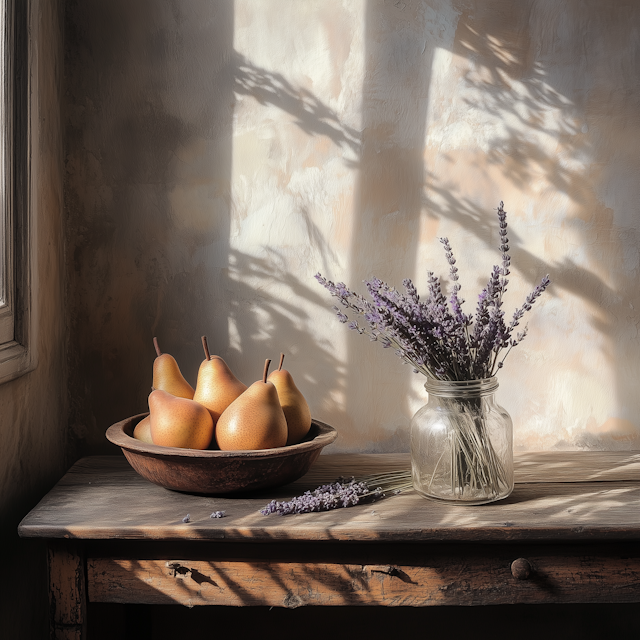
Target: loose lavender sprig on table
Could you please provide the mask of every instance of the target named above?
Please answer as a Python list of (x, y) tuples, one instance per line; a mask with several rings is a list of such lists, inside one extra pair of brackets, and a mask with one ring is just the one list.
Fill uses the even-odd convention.
[[(508, 286), (511, 262), (504, 205), (501, 201), (497, 211), (499, 223), (501, 265), (494, 266), (487, 284), (478, 296), (475, 316), (465, 314), (462, 309), (463, 300), (458, 295), (461, 289), (456, 261), (448, 239), (440, 239), (449, 267), (449, 274), (453, 285), (448, 302), (442, 290), (440, 279), (432, 272), (428, 272), (428, 293), (425, 300), (421, 300), (410, 278), (403, 281), (404, 293), (375, 278), (365, 282), (371, 301), (348, 289), (344, 283), (335, 284), (318, 273), (315, 277), (343, 305), (333, 307), (340, 322), (347, 323), (350, 329), (369, 336), (371, 340), (380, 342), (384, 348), (392, 347), (400, 358), (413, 366), (415, 372), (441, 380), (471, 380), (491, 377), (501, 368), (508, 353), (524, 339), (528, 328), (513, 335), (522, 318), (551, 283), (547, 275), (528, 296), (524, 304), (515, 311), (509, 325), (504, 321), (503, 298)], [(349, 310), (364, 320), (363, 324), (349, 318), (343, 310)]]
[(376, 474), (357, 480), (353, 477), (347, 479), (343, 477), (339, 478), (333, 483), (320, 486), (313, 491), (307, 491), (303, 494), (283, 502), (273, 500), (259, 511), (264, 515), (274, 514), (285, 515), (325, 511), (343, 507), (348, 507), (379, 499), (389, 494), (397, 494), (413, 487), (409, 470)]

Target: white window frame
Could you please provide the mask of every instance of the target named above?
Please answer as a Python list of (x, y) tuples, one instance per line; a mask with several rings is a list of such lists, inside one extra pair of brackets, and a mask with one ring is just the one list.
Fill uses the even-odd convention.
[(32, 76), (33, 49), (29, 32), (30, 12), (33, 8), (32, 0), (0, 0), (0, 35), (2, 39), (0, 57), (0, 298), (0, 384), (16, 378), (34, 369), (37, 362), (35, 346), (34, 276), (36, 251), (33, 245), (35, 237), (34, 220), (31, 203), (32, 178), (31, 173), (31, 100), (36, 94)]

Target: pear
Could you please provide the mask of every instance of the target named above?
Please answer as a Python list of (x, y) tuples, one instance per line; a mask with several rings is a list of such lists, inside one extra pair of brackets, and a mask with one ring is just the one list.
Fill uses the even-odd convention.
[(220, 417), (215, 430), (215, 438), (221, 450), (248, 450), (267, 449), (285, 446), (288, 434), (286, 419), (278, 398), (276, 389), (272, 382), (267, 380), (268, 369), (271, 361), (267, 359), (265, 365), (262, 379), (254, 383), (226, 408)]
[(206, 336), (201, 336), (205, 355), (205, 360), (201, 363), (198, 373), (196, 388), (193, 399), (207, 408), (211, 415), (215, 427), (221, 415), (228, 406), (246, 390), (247, 386), (236, 378), (223, 359), (218, 356), (210, 356)]
[(281, 405), (287, 422), (288, 432), (287, 445), (295, 444), (301, 441), (309, 432), (311, 425), (311, 415), (309, 407), (304, 397), (295, 384), (292, 375), (282, 368), (285, 355), (281, 352), (279, 367), (269, 375), (268, 380), (272, 382), (276, 388)]
[(174, 396), (184, 398), (193, 399), (194, 394), (194, 390), (188, 382), (183, 377), (176, 361), (171, 355), (161, 352), (156, 336), (153, 341), (157, 356), (153, 364), (153, 389), (157, 389), (165, 391)]
[(207, 449), (213, 437), (213, 422), (208, 410), (202, 405), (191, 399), (177, 397), (165, 391), (157, 389), (151, 392), (148, 399), (150, 412), (150, 431), (153, 443), (161, 446), (196, 449)]
[(133, 437), (145, 443), (149, 444), (153, 444), (153, 441), (151, 437), (150, 426), (150, 416), (147, 416), (139, 422), (134, 429), (133, 433)]

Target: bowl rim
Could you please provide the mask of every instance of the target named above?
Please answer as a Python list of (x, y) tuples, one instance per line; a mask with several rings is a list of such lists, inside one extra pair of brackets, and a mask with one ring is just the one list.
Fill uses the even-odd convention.
[(148, 416), (150, 412), (145, 412), (127, 418), (111, 425), (107, 430), (105, 435), (109, 441), (127, 451), (159, 457), (174, 458), (241, 458), (255, 459), (285, 457), (322, 448), (334, 442), (338, 434), (335, 428), (316, 419), (312, 419), (312, 425), (316, 425), (319, 432), (313, 439), (292, 445), (268, 449), (250, 450), (204, 450), (169, 447), (145, 443), (130, 436), (124, 430), (127, 425), (138, 422)]

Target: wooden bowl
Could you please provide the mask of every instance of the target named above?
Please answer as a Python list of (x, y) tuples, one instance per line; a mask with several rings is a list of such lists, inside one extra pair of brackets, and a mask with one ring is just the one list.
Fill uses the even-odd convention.
[(270, 449), (243, 451), (198, 450), (167, 447), (144, 443), (132, 437), (135, 425), (149, 413), (144, 413), (126, 419), (111, 426), (106, 433), (107, 439), (120, 447), (134, 470), (147, 480), (171, 490), (198, 494), (213, 495), (254, 491), (283, 485), (295, 481), (306, 473), (320, 454), (322, 448), (332, 443), (337, 438), (337, 431), (327, 424), (314, 420), (306, 438), (298, 444)]

